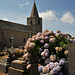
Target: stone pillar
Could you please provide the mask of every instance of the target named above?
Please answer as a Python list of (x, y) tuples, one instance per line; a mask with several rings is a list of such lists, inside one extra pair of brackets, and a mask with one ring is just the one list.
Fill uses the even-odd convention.
[(30, 71), (30, 75), (40, 75), (39, 71), (38, 70), (38, 64), (32, 64), (31, 70)]
[(68, 47), (69, 49), (69, 75), (75, 75), (75, 42), (72, 43), (68, 45), (70, 46)]

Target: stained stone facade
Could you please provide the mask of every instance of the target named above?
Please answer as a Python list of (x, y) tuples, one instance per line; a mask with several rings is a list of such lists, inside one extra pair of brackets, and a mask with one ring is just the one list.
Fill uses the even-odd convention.
[(35, 2), (34, 3), (33, 8), (31, 14), (31, 16), (27, 18), (27, 25), (24, 25), (15, 23), (2, 20), (0, 20), (0, 49), (6, 47), (11, 47), (11, 42), (12, 44), (11, 40), (12, 42), (11, 37), (13, 34), (14, 38), (14, 42), (13, 40), (14, 47), (24, 46), (26, 41), (30, 36), (32, 34), (33, 35), (37, 33), (38, 32), (42, 32), (42, 18), (39, 17)]

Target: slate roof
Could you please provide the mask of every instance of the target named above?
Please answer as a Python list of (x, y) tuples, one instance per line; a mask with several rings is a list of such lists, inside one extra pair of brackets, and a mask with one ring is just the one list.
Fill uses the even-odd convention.
[(2, 29), (11, 30), (24, 32), (35, 31), (29, 26), (20, 24), (7, 21), (0, 20), (1, 21), (3, 22), (1, 23)]

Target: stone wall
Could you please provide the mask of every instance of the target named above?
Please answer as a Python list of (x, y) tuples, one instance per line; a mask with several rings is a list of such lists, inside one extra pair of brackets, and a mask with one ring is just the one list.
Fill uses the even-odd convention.
[[(24, 46), (26, 41), (30, 36), (30, 33), (28, 32), (22, 32), (9, 30), (3, 30), (5, 39), (6, 39), (6, 47), (11, 47), (12, 43), (11, 45), (11, 37), (13, 34), (14, 38), (14, 43), (13, 41), (14, 47)], [(5, 41), (4, 40), (4, 42), (5, 42)]]
[[(15, 39), (14, 40), (14, 47), (24, 46), (25, 44), (25, 43), (30, 36), (30, 32), (32, 32), (32, 36), (39, 32), (42, 32), (42, 25), (24, 25), (11, 22), (0, 20), (0, 37), (1, 41), (2, 41), (1, 45), (2, 45), (0, 48), (3, 46), (3, 47), (7, 46), (5, 47), (11, 47), (12, 43), (11, 45), (11, 36), (13, 35)], [(39, 19), (41, 20), (43, 19)], [(43, 21), (41, 21), (41, 22), (42, 22)], [(1, 39), (1, 38), (2, 38), (3, 39)]]
[(75, 42), (74, 42), (70, 44), (69, 45), (69, 75), (75, 75)]

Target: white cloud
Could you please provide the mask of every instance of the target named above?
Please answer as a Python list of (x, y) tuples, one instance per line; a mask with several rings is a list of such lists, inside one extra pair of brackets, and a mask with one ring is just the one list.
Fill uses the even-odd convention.
[(60, 19), (60, 21), (65, 22), (63, 23), (68, 23), (72, 24), (75, 23), (75, 19), (73, 15), (69, 12), (67, 12), (64, 14), (63, 15)]
[(45, 12), (39, 13), (40, 17), (41, 17), (45, 20), (51, 21), (49, 20), (54, 20), (58, 21), (58, 18), (56, 18), (55, 11), (50, 10)]
[(29, 5), (29, 2), (26, 2), (25, 5)]
[(20, 4), (19, 3), (20, 7), (24, 7), (24, 4)]
[(3, 19), (3, 20), (8, 21), (8, 18), (5, 16)]
[(22, 3), (18, 5), (21, 7), (23, 7), (29, 5), (29, 2), (25, 2), (24, 4)]

